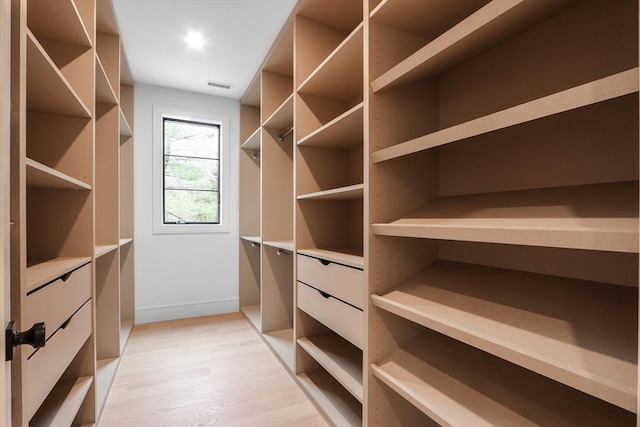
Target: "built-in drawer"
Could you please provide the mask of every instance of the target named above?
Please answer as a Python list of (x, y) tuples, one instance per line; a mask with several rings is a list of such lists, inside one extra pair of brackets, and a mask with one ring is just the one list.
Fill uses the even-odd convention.
[(345, 303), (326, 293), (298, 281), (297, 286), (297, 304), (299, 308), (362, 350), (364, 337), (363, 323), (364, 319), (363, 311)]
[(60, 328), (52, 334), (46, 343), (45, 347), (41, 348), (31, 355), (27, 362), (26, 370), (27, 392), (27, 408), (29, 419), (33, 416), (37, 410), (91, 334), (92, 324), (92, 318), (91, 301), (88, 301)]
[(91, 264), (87, 264), (66, 274), (54, 281), (28, 295), (26, 299), (26, 316), (24, 324), (27, 329), (37, 322), (45, 322), (47, 339), (52, 334), (75, 312), (91, 297)]
[(364, 310), (365, 300), (364, 271), (362, 270), (321, 259), (299, 254), (297, 257), (298, 265), (297, 274), (298, 280), (304, 283), (330, 294), (335, 297)]

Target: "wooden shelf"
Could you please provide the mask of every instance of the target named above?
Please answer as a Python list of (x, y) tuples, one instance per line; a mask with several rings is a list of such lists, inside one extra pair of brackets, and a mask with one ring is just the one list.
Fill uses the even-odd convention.
[(285, 131), (293, 126), (293, 94), (291, 94), (276, 110), (264, 123), (264, 128), (270, 128), (277, 129)]
[(120, 238), (119, 241), (119, 246), (124, 246), (133, 242), (133, 238)]
[(133, 136), (133, 132), (131, 127), (122, 109), (120, 109), (120, 127), (121, 143), (122, 141), (123, 137), (129, 137)]
[(75, 190), (92, 190), (90, 185), (31, 159), (27, 158), (25, 161), (26, 167), (26, 181), (27, 187), (36, 188), (66, 189)]
[(402, 282), (384, 296), (372, 295), (374, 305), (451, 337), (631, 411), (636, 408), (637, 350), (637, 289), (556, 277), (447, 261), (439, 261)]
[(58, 382), (47, 398), (31, 420), (28, 425), (36, 427), (72, 425), (73, 422), (80, 408), (86, 397), (93, 382), (93, 377), (88, 376), (69, 380), (65, 380)]
[(96, 84), (95, 88), (96, 94), (96, 102), (114, 105), (118, 105), (118, 101), (114, 90), (112, 86), (107, 77), (106, 72), (98, 56), (97, 55), (95, 59), (96, 65)]
[[(377, 78), (370, 83), (374, 92), (430, 77), (450, 68), (503, 41), (534, 24), (566, 7), (571, 1), (542, 2), (535, 0), (495, 0), (480, 9)], [(386, 9), (401, 7), (402, 1), (389, 1), (375, 14), (382, 16)], [(388, 13), (397, 16), (396, 11)]]
[(478, 426), (501, 425), (509, 426), (550, 425), (611, 426), (635, 425), (635, 414), (627, 412), (482, 352), (434, 333), (425, 333), (410, 341), (381, 363), (371, 365), (373, 374), (384, 383), (438, 423), (447, 426)]
[(124, 348), (131, 334), (134, 325), (134, 321), (132, 320), (121, 320), (120, 329), (120, 347), (123, 352)]
[(247, 306), (239, 308), (241, 311), (249, 321), (252, 326), (260, 333), (262, 332), (261, 311), (260, 305), (256, 305), (252, 306)]
[(344, 187), (311, 193), (297, 196), (297, 200), (347, 200), (362, 199), (364, 192), (364, 184), (357, 184)]
[(490, 0), (469, 0), (459, 3), (446, 0), (439, 0), (412, 4), (411, 13), (407, 13), (406, 5), (403, 0), (381, 0), (379, 4), (371, 11), (370, 16), (372, 20), (403, 31), (420, 36), (428, 40), (433, 40), (459, 22), (483, 6), (490, 2)]
[(361, 23), (311, 74), (298, 88), (298, 92), (332, 99), (351, 101), (358, 98), (362, 99), (363, 83), (363, 24)]
[(32, 111), (89, 118), (91, 117), (90, 111), (85, 105), (72, 87), (30, 31), (27, 28), (27, 88), (27, 110)]
[(71, 271), (91, 262), (91, 257), (63, 257), (28, 265), (26, 271), (26, 293), (30, 292), (37, 288), (58, 278)]
[(297, 339), (298, 344), (311, 356), (348, 391), (360, 402), (363, 402), (362, 356), (362, 351), (337, 335), (330, 333)]
[(270, 246), (273, 247), (287, 251), (292, 252), (294, 251), (294, 242), (292, 241), (263, 241), (265, 242), (261, 242), (266, 246)]
[(301, 254), (322, 259), (344, 265), (362, 269), (364, 268), (364, 261), (362, 249), (354, 248), (333, 248), (329, 249), (311, 248), (304, 249), (298, 249), (298, 253)]
[(117, 358), (100, 359), (96, 361), (96, 401), (99, 414), (100, 413), (106, 402), (109, 390), (114, 379), (121, 359)]
[(638, 68), (629, 70), (569, 89), (504, 110), (463, 123), (374, 152), (371, 156), (373, 163), (381, 162), (465, 139), (470, 138), (558, 114), (638, 92)]
[(98, 258), (110, 252), (114, 251), (118, 249), (119, 245), (96, 245), (94, 251), (94, 258)]
[(291, 371), (293, 371), (295, 355), (294, 354), (293, 333), (293, 329), (285, 329), (279, 331), (267, 332), (262, 335), (264, 339), (274, 352), (281, 360), (286, 367)]
[(328, 418), (337, 426), (362, 426), (362, 405), (357, 401), (338, 383), (325, 371), (321, 369), (316, 371), (304, 373), (297, 375), (297, 379), (302, 387), (317, 403), (322, 409)]
[(372, 225), (373, 234), (381, 235), (524, 245), (638, 253), (638, 182), (615, 183), (459, 196), (437, 199), (393, 222), (387, 224), (377, 223)]
[(261, 145), (261, 137), (260, 132), (261, 134), (261, 128), (258, 128), (253, 132), (241, 146), (242, 149), (249, 150), (259, 150)]
[(247, 241), (258, 244), (259, 246), (262, 242), (261, 237), (259, 236), (241, 236), (241, 239)]
[(360, 103), (297, 142), (299, 146), (306, 146), (324, 148), (347, 149), (362, 146), (363, 136), (363, 125), (364, 103)]
[(74, 0), (57, 0), (53, 2), (49, 0), (30, 0), (27, 10), (27, 27), (39, 38), (45, 38), (75, 45), (90, 47), (92, 46), (89, 34), (83, 22)]

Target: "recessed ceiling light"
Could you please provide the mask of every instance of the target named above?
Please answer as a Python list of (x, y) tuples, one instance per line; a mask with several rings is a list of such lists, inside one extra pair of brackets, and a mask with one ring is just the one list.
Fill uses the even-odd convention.
[(195, 32), (189, 32), (185, 39), (186, 40), (189, 47), (196, 49), (200, 49), (204, 46), (205, 42), (205, 41), (201, 33)]

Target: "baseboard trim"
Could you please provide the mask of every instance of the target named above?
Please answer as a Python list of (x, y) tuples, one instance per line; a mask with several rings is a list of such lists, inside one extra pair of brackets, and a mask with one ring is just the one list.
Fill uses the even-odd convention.
[(160, 321), (171, 320), (219, 314), (239, 311), (239, 299), (227, 299), (225, 300), (220, 300), (170, 306), (139, 308), (135, 310), (135, 323), (138, 324), (150, 323)]

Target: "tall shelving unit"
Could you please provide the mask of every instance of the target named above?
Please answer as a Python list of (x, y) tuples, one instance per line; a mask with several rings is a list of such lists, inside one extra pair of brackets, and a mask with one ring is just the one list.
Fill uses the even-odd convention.
[(294, 113), (293, 50), (293, 24), (290, 20), (282, 31), (261, 71), (261, 103), (262, 145), (261, 149), (262, 173), (262, 205), (261, 214), (262, 218), (261, 277), (262, 330), (264, 339), (288, 370), (292, 372), (294, 364), (293, 307), (294, 282), (293, 241), (294, 232), (293, 207), (293, 159), (294, 155), (293, 122)]
[(240, 135), (241, 142), (239, 164), (240, 173), (239, 182), (239, 199), (240, 203), (239, 218), (240, 243), (239, 278), (239, 301), (240, 309), (258, 331), (262, 332), (261, 319), (261, 262), (260, 258), (261, 232), (261, 117), (260, 109), (261, 93), (261, 79), (259, 75), (253, 81), (251, 85), (241, 100), (240, 120), (241, 124)]
[(46, 345), (39, 349), (23, 347), (16, 350), (12, 367), (13, 425), (93, 425), (98, 418), (115, 371), (104, 377), (106, 361), (117, 360), (121, 353), (120, 323), (119, 224), (119, 159), (120, 42), (110, 0), (63, 0), (54, 2), (39, 0), (12, 0), (12, 77), (11, 100), (14, 107), (11, 120), (11, 221), (14, 225), (11, 237), (12, 316), (18, 330), (26, 330), (39, 321), (46, 323)]
[(371, 231), (371, 303), (369, 339), (370, 384), (367, 425), (529, 425), (555, 425), (562, 421), (574, 425), (635, 425), (637, 420), (638, 288), (638, 5), (636, 1), (537, 2), (531, 1), (430, 2), (409, 12), (402, 1), (389, 0), (373, 5), (370, 11)]
[(293, 371), (294, 361), (293, 315), (294, 274), (293, 169), (294, 146), (293, 141), (294, 102), (293, 95), (293, 26), (290, 20), (280, 33), (265, 62), (241, 101), (240, 199), (240, 308), (288, 371)]
[[(294, 49), (293, 94), (294, 153), (293, 158), (294, 255), (293, 332), (295, 339), (294, 377), (331, 423), (338, 425), (636, 425), (638, 418), (638, 210), (639, 145), (638, 0), (559, 0), (488, 0), (411, 2), (404, 0), (375, 0), (359, 2), (300, 0), (292, 13)], [(267, 237), (266, 207), (281, 204), (284, 217), (289, 204), (269, 189), (284, 183), (272, 174), (267, 144), (277, 133), (261, 130), (262, 169), (251, 200), (264, 211), (256, 218), (254, 232), (262, 246), (262, 263), (256, 256), (256, 299), (263, 323), (267, 312), (281, 310), (282, 299), (273, 301), (265, 281), (270, 250), (265, 243), (281, 237)], [(255, 130), (288, 101), (289, 81), (272, 79), (268, 56), (255, 80), (262, 91), (250, 127)]]
[(364, 33), (363, 8), (359, 2), (333, 2), (307, 1), (300, 5), (295, 17), (296, 63), (296, 220), (297, 280), (296, 317), (297, 356), (296, 375), (299, 383), (328, 418), (337, 425), (358, 425), (362, 424), (364, 323), (365, 290), (364, 273), (364, 141), (363, 137), (364, 99), (363, 95)]

